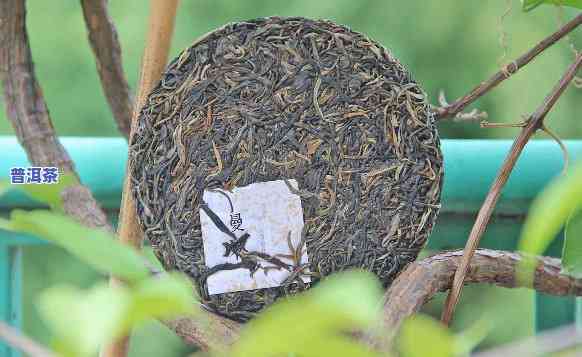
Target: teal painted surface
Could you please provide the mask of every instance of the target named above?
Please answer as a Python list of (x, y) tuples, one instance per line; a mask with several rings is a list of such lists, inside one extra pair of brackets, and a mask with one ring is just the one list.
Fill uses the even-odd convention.
[[(445, 177), (441, 213), (428, 245), (429, 250), (463, 248), (477, 211), (513, 142), (506, 140), (485, 141), (479, 140), (443, 140), (442, 147), (445, 164)], [(480, 246), (485, 248), (515, 250), (524, 215), (530, 202), (540, 190), (562, 170), (562, 154), (559, 148), (552, 140), (537, 140), (528, 144), (507, 184)], [(104, 208), (115, 211), (119, 205), (127, 155), (127, 145), (125, 140), (117, 138), (70, 138), (62, 138), (63, 144), (71, 155), (83, 182), (90, 188)], [(0, 239), (0, 315), (16, 326), (20, 324), (20, 245), (43, 244), (43, 242), (30, 236), (21, 235), (1, 231)], [(576, 314), (574, 300), (536, 295), (536, 327), (541, 330), (572, 321), (575, 315), (581, 316), (578, 320), (582, 327), (582, 303), (578, 307), (580, 313)], [(28, 166), (26, 156), (14, 138), (0, 136), (0, 179), (7, 179), (10, 168), (16, 166)], [(32, 208), (40, 206), (21, 194), (11, 192), (0, 199), (0, 210), (4, 213), (13, 208)], [(582, 158), (582, 141), (566, 141), (573, 161)], [(0, 347), (1, 356), (16, 356), (8, 354)]]
[[(116, 138), (73, 138), (69, 137), (60, 139), (71, 156), (83, 183), (88, 186), (104, 208), (114, 209), (120, 206), (121, 190), (127, 157), (127, 145), (124, 139)], [(29, 166), (26, 155), (14, 137), (0, 136), (0, 180), (9, 178), (9, 168), (16, 166)], [(34, 207), (38, 205), (21, 194), (8, 193), (0, 201), (0, 208), (27, 207)]]
[[(445, 160), (445, 178), (443, 192), (443, 212), (471, 212), (478, 209), (506, 155), (509, 151), (512, 142), (508, 140), (442, 140), (442, 149)], [(78, 138), (68, 137), (61, 140), (73, 159), (83, 182), (91, 189), (95, 196), (105, 208), (114, 209), (119, 206), (127, 153), (127, 144), (123, 138)], [(523, 213), (532, 197), (552, 178), (559, 174), (562, 168), (562, 154), (556, 143), (549, 140), (536, 140), (527, 145), (502, 195), (497, 213)], [(0, 136), (0, 179), (7, 179), (10, 167), (28, 165), (26, 156), (14, 137)], [(10, 193), (0, 201), (0, 208), (17, 207), (35, 207), (34, 203), (21, 195)], [(582, 157), (582, 141), (565, 141), (574, 160)]]
[[(11, 247), (0, 243), (0, 319), (8, 324), (16, 327), (20, 327), (22, 318), (21, 311), (21, 283), (22, 278), (21, 263), (21, 248), (17, 247)], [(11, 357), (19, 357), (21, 354), (11, 348), (0, 341), (0, 356)]]

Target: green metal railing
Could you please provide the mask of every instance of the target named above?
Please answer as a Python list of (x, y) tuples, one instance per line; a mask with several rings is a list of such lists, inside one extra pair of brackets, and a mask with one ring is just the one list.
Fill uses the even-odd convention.
[[(511, 140), (442, 140), (442, 147), (445, 164), (445, 176), (441, 213), (428, 245), (428, 249), (439, 250), (463, 247), (477, 212), (501, 164), (511, 145)], [(532, 200), (546, 184), (562, 170), (562, 154), (558, 146), (552, 141), (540, 140), (528, 144), (506, 186), (480, 246), (493, 249), (515, 250), (524, 217)], [(128, 147), (125, 140), (118, 138), (70, 138), (62, 138), (62, 142), (72, 157), (82, 180), (92, 191), (97, 199), (115, 221), (119, 206)], [(19, 328), (21, 321), (21, 285), (27, 283), (22, 281), (22, 250), (24, 246), (44, 243), (30, 236), (20, 235), (0, 230), (0, 318)], [(580, 309), (575, 298), (566, 297), (561, 298), (535, 294), (535, 319), (537, 331), (573, 322), (582, 322), (582, 314), (575, 312)], [(25, 153), (13, 137), (0, 137), (0, 178), (8, 178), (9, 168), (16, 166), (29, 166)], [(5, 215), (13, 208), (39, 208), (38, 204), (17, 192), (9, 192), (0, 201), (0, 214)], [(582, 158), (582, 141), (565, 141), (573, 160)], [(561, 243), (559, 238), (548, 250), (547, 255), (559, 256)], [(0, 345), (0, 356), (18, 356), (6, 346)]]

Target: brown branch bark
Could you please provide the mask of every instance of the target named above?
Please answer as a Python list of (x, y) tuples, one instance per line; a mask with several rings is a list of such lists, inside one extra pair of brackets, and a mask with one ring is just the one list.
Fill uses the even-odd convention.
[[(130, 142), (135, 129), (139, 112), (149, 93), (159, 79), (166, 65), (173, 32), (178, 0), (151, 0), (150, 15), (146, 45), (144, 52), (136, 105), (132, 116), (130, 134), (129, 133)], [(141, 250), (143, 238), (143, 233), (138, 222), (135, 205), (131, 192), (131, 179), (126, 175), (123, 188), (118, 230), (120, 242)], [(104, 347), (101, 352), (101, 357), (123, 357), (127, 356), (129, 344), (129, 336), (125, 336)], [(123, 282), (111, 276), (110, 285), (116, 286)], [(132, 172), (127, 168), (126, 173)]]
[(117, 124), (119, 131), (127, 138), (129, 138), (132, 112), (133, 112), (133, 102), (128, 83), (123, 71), (121, 50), (118, 38), (117, 32), (107, 10), (108, 0), (81, 0), (82, 9), (88, 34), (89, 41), (95, 57), (97, 68), (103, 90)]
[(580, 25), (582, 22), (582, 14), (580, 14), (557, 31), (540, 42), (534, 47), (496, 73), (490, 78), (477, 86), (467, 94), (451, 103), (446, 106), (435, 109), (437, 119), (443, 119), (449, 117), (453, 117), (460, 113), (463, 109), (488, 92), (499, 84), (513, 75), (530, 62), (545, 50), (550, 47)]
[(3, 340), (8, 345), (24, 353), (28, 356), (33, 357), (57, 357), (52, 352), (43, 346), (39, 345), (38, 343), (23, 335), (17, 330), (13, 328), (4, 322), (0, 321), (0, 340)]
[[(382, 334), (381, 338), (368, 337), (368, 342), (377, 348), (384, 349), (388, 348), (402, 323), (406, 318), (419, 311), (422, 306), (439, 292), (443, 292), (451, 288), (454, 275), (462, 263), (463, 251), (457, 251), (443, 252), (410, 264), (395, 280), (384, 295), (384, 310), (382, 324)], [(561, 273), (561, 265), (559, 259), (547, 257), (537, 257), (537, 266), (533, 280), (521, 279), (516, 279), (517, 267), (524, 257), (518, 253), (481, 249), (475, 252), (469, 267), (465, 283), (485, 283), (507, 288), (527, 287), (543, 293), (560, 296), (571, 295), (582, 296), (582, 280), (576, 279)]]
[[(58, 167), (61, 173), (70, 173), (78, 178), (72, 161), (57, 137), (40, 87), (36, 79), (25, 23), (25, 1), (19, 0), (7, 0), (0, 3), (0, 79), (3, 83), (7, 115), (15, 130), (17, 138), (27, 154), (29, 161), (36, 166), (53, 166)], [(104, 213), (89, 191), (79, 183), (66, 189), (62, 196), (66, 212), (82, 223), (90, 227), (97, 227), (111, 230)]]
[(163, 321), (163, 323), (176, 333), (186, 344), (198, 346), (202, 351), (219, 351), (231, 345), (238, 340), (241, 327), (241, 324), (208, 312), (207, 316), (196, 320), (188, 318), (181, 318), (170, 321)]
[(447, 298), (443, 312), (442, 319), (443, 323), (448, 325), (452, 318), (455, 308), (460, 296), (464, 280), (468, 270), (470, 261), (478, 245), (481, 238), (485, 231), (490, 218), (504, 186), (508, 180), (511, 173), (524, 147), (537, 130), (541, 128), (548, 113), (560, 97), (575, 76), (582, 63), (582, 54), (579, 54), (576, 59), (553, 89), (551, 93), (547, 96), (542, 104), (528, 119), (522, 130), (514, 142), (510, 151), (505, 160), (482, 205), (469, 236), (464, 251), (464, 255), (458, 270), (455, 274), (453, 285)]

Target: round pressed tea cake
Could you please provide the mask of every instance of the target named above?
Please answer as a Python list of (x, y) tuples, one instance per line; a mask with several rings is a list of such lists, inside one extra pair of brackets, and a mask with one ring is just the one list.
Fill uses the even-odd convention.
[(138, 125), (130, 145), (130, 167), (135, 200), (141, 225), (156, 254), (166, 269), (183, 271), (193, 279), (204, 305), (217, 313), (243, 322), (278, 298), (307, 289), (324, 276), (349, 268), (363, 268), (376, 274), (388, 286), (400, 270), (417, 257), (433, 227), (439, 209), (443, 167), (437, 130), (425, 93), (387, 49), (363, 35), (329, 21), (274, 17), (230, 24), (208, 34), (173, 60), (141, 110)]

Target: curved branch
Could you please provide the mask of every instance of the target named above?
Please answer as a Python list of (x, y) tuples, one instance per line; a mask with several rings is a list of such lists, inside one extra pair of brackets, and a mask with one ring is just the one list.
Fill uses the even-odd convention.
[(476, 100), (516, 73), (523, 67), (529, 63), (540, 54), (579, 26), (582, 22), (582, 14), (580, 14), (557, 31), (540, 42), (526, 53), (507, 65), (501, 70), (496, 73), (491, 77), (477, 86), (466, 95), (456, 100), (452, 103), (435, 109), (437, 119), (440, 120), (449, 117), (454, 117), (458, 114), (465, 108)]
[(123, 71), (121, 51), (119, 42), (116, 30), (107, 10), (108, 0), (81, 0), (82, 8), (89, 39), (95, 58), (98, 72), (103, 90), (117, 124), (119, 131), (127, 138), (129, 138), (132, 112), (133, 112), (133, 102), (128, 83)]
[[(53, 166), (58, 167), (61, 173), (70, 173), (77, 177), (73, 162), (56, 135), (42, 91), (36, 79), (25, 23), (25, 0), (7, 0), (0, 2), (0, 79), (3, 83), (7, 114), (15, 130), (17, 138), (27, 154), (29, 161), (36, 166)], [(87, 226), (95, 228), (104, 228), (112, 231), (105, 214), (101, 209), (89, 190), (80, 184), (66, 188), (62, 196), (65, 212)]]
[[(411, 264), (398, 276), (387, 291), (384, 297), (384, 310), (382, 322), (382, 339), (368, 337), (369, 344), (379, 348), (387, 349), (402, 323), (406, 318), (419, 311), (422, 306), (439, 292), (443, 292), (451, 288), (455, 272), (462, 262), (463, 250), (442, 252)], [(528, 287), (547, 294), (562, 296), (569, 295), (582, 296), (582, 280), (561, 274), (561, 265), (559, 259), (547, 257), (537, 257), (537, 266), (533, 281), (525, 281), (516, 279), (517, 266), (523, 259), (522, 255), (517, 253), (484, 249), (478, 249), (470, 263), (465, 283), (486, 283), (508, 288)]]

